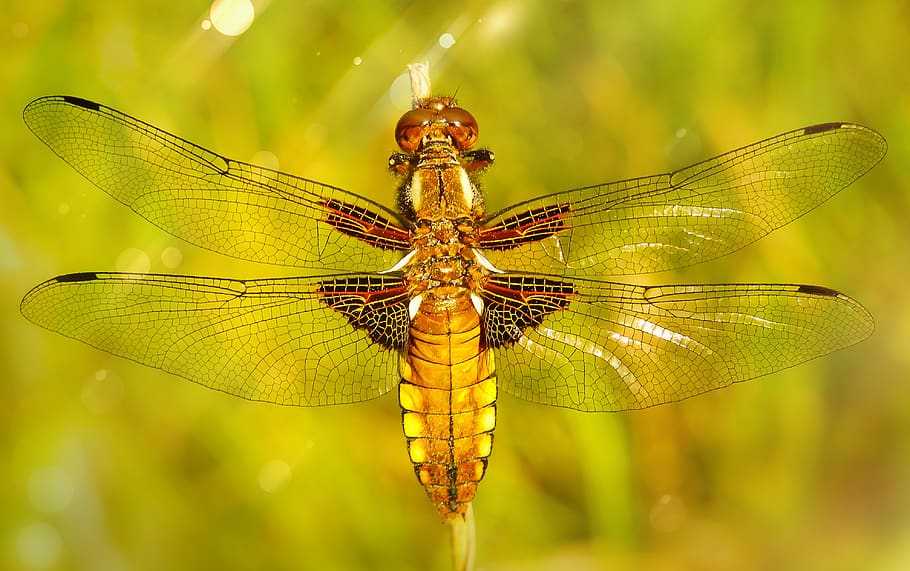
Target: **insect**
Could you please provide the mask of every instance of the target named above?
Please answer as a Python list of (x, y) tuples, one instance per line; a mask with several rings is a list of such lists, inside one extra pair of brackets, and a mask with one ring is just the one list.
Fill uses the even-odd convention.
[(320, 275), (256, 280), (127, 273), (91, 272), (62, 275), (38, 285), (23, 298), (20, 311), (32, 322), (104, 350), (246, 399), (289, 405), (316, 406), (360, 402), (397, 389), (408, 453), (420, 482), (444, 520), (462, 517), (473, 498), (491, 454), (499, 390), (533, 402), (585, 411), (615, 411), (644, 408), (675, 401), (780, 370), (858, 342), (872, 333), (873, 318), (858, 302), (829, 288), (809, 285), (748, 284), (637, 286), (602, 279), (678, 268), (729, 254), (806, 213), (870, 170), (886, 153), (886, 140), (872, 129), (849, 123), (825, 123), (785, 133), (670, 173), (580, 188), (533, 199), (487, 214), (478, 178), (495, 161), (491, 151), (478, 147), (478, 122), (451, 97), (423, 97), (398, 121), (389, 168), (398, 180), (397, 211), (327, 184), (228, 159), (109, 107), (76, 97), (54, 96), (35, 100), (23, 111), (26, 124), (42, 141), (88, 180), (160, 228), (195, 245), (241, 259), (316, 270)]

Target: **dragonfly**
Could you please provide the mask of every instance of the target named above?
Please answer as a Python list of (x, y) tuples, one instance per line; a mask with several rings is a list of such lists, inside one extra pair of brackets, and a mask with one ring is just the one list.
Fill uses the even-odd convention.
[(58, 276), (36, 286), (21, 300), (21, 313), (34, 323), (103, 350), (248, 400), (299, 406), (319, 406), (368, 401), (397, 389), (408, 456), (420, 483), (444, 520), (464, 517), (490, 460), (499, 391), (531, 402), (589, 412), (635, 410), (673, 402), (781, 370), (859, 342), (873, 332), (873, 318), (861, 304), (836, 290), (814, 285), (749, 283), (644, 286), (605, 280), (684, 267), (732, 253), (808, 212), (873, 168), (886, 155), (886, 140), (872, 129), (848, 122), (818, 124), (774, 136), (673, 172), (556, 192), (488, 214), (479, 180), (495, 161), (492, 151), (478, 146), (478, 121), (452, 97), (426, 96), (402, 115), (393, 132), (398, 147), (387, 164), (398, 183), (395, 210), (341, 188), (225, 157), (104, 105), (73, 96), (49, 96), (29, 103), (23, 118), (33, 133), (86, 179), (158, 227), (194, 245), (240, 259), (309, 270), (296, 277), (245, 280), (144, 273), (84, 272)]

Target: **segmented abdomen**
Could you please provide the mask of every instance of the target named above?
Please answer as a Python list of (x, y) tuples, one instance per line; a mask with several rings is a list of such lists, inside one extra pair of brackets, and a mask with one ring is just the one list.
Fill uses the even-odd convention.
[(479, 316), (466, 294), (460, 297), (452, 309), (444, 309), (426, 300), (411, 322), (407, 350), (402, 357), (399, 399), (403, 412), (402, 423), (407, 438), (409, 455), (419, 480), (443, 517), (451, 518), (464, 513), (474, 496), (477, 484), (483, 477), (492, 446), (493, 431), (495, 427), (495, 403), (497, 392), (492, 353), (482, 348)]

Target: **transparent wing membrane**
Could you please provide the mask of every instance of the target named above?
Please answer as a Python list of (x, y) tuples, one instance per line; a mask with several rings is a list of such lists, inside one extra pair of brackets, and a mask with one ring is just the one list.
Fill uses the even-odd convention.
[[(41, 326), (109, 352), (181, 376), (205, 386), (247, 399), (287, 405), (313, 406), (358, 402), (381, 396), (397, 385), (398, 353), (373, 342), (365, 330), (352, 328), (346, 315), (332, 310), (326, 303), (325, 285), (335, 277), (274, 279), (244, 281), (202, 277), (109, 273), (81, 273), (57, 277), (35, 287), (21, 302), (22, 315)], [(345, 279), (356, 279), (359, 274), (350, 274)]]
[[(480, 235), (487, 259), (502, 270), (540, 272), (592, 278), (654, 272), (695, 264), (722, 256), (743, 247), (810, 211), (864, 174), (880, 161), (888, 149), (883, 137), (869, 128), (849, 123), (828, 123), (785, 133), (668, 174), (628, 180), (567, 191), (524, 202), (493, 215), (485, 222), (486, 236)], [(527, 240), (528, 234), (542, 237), (536, 240)]]
[[(259, 262), (324, 270), (382, 270), (391, 266), (408, 246), (407, 235), (395, 213), (360, 196), (331, 186), (262, 167), (228, 159), (111, 108), (78, 98), (53, 96), (35, 100), (24, 109), (25, 123), (38, 137), (85, 178), (162, 229), (193, 244), (234, 257)], [(361, 213), (360, 225), (343, 232), (336, 230), (349, 211)]]
[[(528, 328), (514, 344), (497, 349), (496, 360), (502, 390), (529, 401), (586, 411), (610, 411), (639, 409), (679, 400), (787, 368), (861, 341), (873, 332), (873, 318), (859, 303), (840, 293), (816, 286), (749, 284), (721, 285), (679, 285), (648, 287), (602, 282), (574, 281), (575, 293), (566, 309), (548, 314), (537, 328)], [(559, 295), (549, 305), (561, 303), (564, 297)]]

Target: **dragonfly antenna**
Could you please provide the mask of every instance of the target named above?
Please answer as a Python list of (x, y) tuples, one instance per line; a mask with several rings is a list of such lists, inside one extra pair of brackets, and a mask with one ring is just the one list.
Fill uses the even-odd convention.
[(431, 97), (431, 85), (429, 75), (429, 64), (427, 60), (422, 62), (417, 62), (407, 65), (410, 79), (412, 98), (412, 107), (417, 108), (421, 100)]

